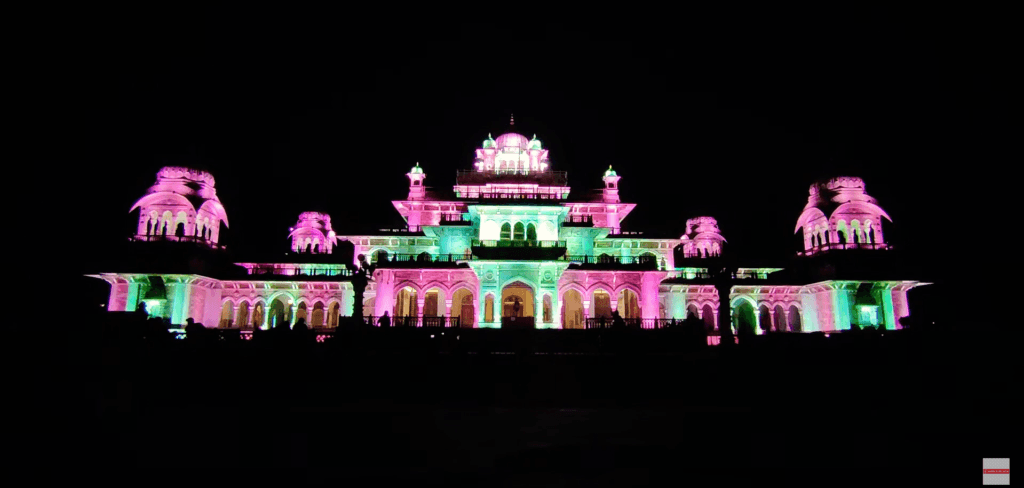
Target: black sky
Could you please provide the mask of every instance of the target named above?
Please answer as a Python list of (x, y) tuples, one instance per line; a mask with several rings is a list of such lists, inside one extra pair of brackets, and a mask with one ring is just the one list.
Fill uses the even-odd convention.
[(979, 25), (932, 24), (901, 19), (842, 27), (828, 22), (815, 29), (708, 27), (693, 19), (685, 24), (637, 24), (629, 30), (554, 24), (491, 32), (474, 22), (426, 27), (361, 18), (204, 15), (189, 12), (143, 16), (128, 24), (104, 17), (84, 26), (62, 18), (63, 33), (48, 41), (57, 55), (38, 63), (50, 74), (40, 80), (38, 107), (29, 123), (55, 137), (39, 148), (48, 163), (73, 169), (71, 182), (87, 191), (71, 195), (90, 217), (70, 221), (74, 233), (89, 236), (84, 252), (131, 234), (135, 220), (127, 210), (154, 180), (157, 169), (169, 164), (199, 167), (212, 172), (232, 225), (223, 238), (231, 247), (284, 252), (288, 228), (302, 210), (329, 211), (338, 231), (399, 220), (389, 201), (407, 194), (406, 172), (417, 161), (426, 169), (428, 186), (450, 191), (456, 169), (470, 168), (473, 151), (487, 135), (506, 131), (509, 113), (515, 113), (517, 131), (540, 138), (551, 151), (553, 169), (567, 170), (575, 197), (601, 185), (600, 176), (611, 163), (622, 177), (622, 199), (639, 204), (622, 227), (656, 236), (679, 236), (688, 217), (712, 214), (737, 253), (762, 245), (770, 256), (788, 256), (797, 249), (793, 229), (814, 179), (838, 175), (858, 175), (896, 222), (886, 228), (890, 242), (942, 256), (935, 240), (968, 218), (967, 206), (1014, 156), (1003, 149), (1014, 131), (1010, 106), (1019, 101), (1003, 54), (1010, 35)]

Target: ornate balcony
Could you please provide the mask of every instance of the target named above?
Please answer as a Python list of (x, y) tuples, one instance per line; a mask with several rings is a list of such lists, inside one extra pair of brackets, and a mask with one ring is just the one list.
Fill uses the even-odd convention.
[(471, 217), (467, 214), (442, 214), (438, 225), (472, 225), (472, 221)]
[(472, 248), (473, 255), (480, 259), (536, 260), (557, 260), (566, 254), (566, 241), (510, 240), (481, 240), (473, 239)]
[(535, 171), (524, 169), (505, 169), (501, 170), (478, 171), (474, 170), (461, 170), (457, 171), (456, 179), (457, 185), (480, 185), (490, 183), (521, 183), (538, 184), (544, 186), (566, 186), (568, 180), (566, 171)]
[(216, 243), (202, 236), (186, 236), (155, 234), (153, 235), (136, 235), (130, 238), (131, 241), (138, 242), (173, 242), (199, 244), (217, 249), (223, 249), (226, 247)]
[(798, 252), (798, 255), (803, 256), (808, 256), (823, 252), (838, 250), (847, 250), (851, 249), (864, 250), (888, 250), (892, 248), (889, 245), (884, 243), (829, 243), (817, 246), (805, 251)]
[(563, 220), (562, 227), (593, 227), (593, 217), (590, 215), (569, 215)]
[(376, 265), (382, 268), (443, 268), (460, 267), (459, 262), (472, 259), (472, 255), (462, 254), (438, 254), (436, 255), (423, 252), (419, 254), (389, 254), (385, 260), (377, 260)]
[(658, 259), (654, 256), (616, 256), (602, 255), (598, 256), (588, 255), (568, 255), (560, 258), (560, 260), (570, 261), (577, 269), (623, 269), (646, 270), (654, 270), (658, 269)]

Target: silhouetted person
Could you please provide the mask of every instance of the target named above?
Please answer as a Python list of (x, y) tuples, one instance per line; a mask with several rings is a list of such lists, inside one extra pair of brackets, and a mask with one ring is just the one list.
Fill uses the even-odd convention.
[(382, 328), (387, 328), (391, 326), (391, 319), (389, 315), (388, 311), (384, 311), (384, 313), (378, 320), (378, 326)]
[(299, 318), (295, 323), (291, 330), (291, 334), (296, 343), (303, 343), (309, 340), (310, 336), (310, 331), (305, 321), (305, 318)]
[(521, 308), (520, 304), (518, 299), (514, 301), (512, 309), (512, 316), (514, 317), (518, 317), (520, 316)]
[(160, 341), (170, 339), (171, 335), (162, 319), (158, 317), (152, 317), (145, 321), (145, 335), (148, 340), (155, 341)]
[(626, 326), (625, 322), (617, 310), (612, 312), (612, 327), (617, 328), (623, 328)]
[(198, 340), (203, 338), (206, 329), (204, 325), (200, 323), (195, 322), (193, 318), (190, 317), (186, 319), (185, 333), (186, 331), (186, 339), (191, 340)]
[(165, 220), (163, 227), (162, 228), (162, 236), (165, 237), (167, 236), (168, 230), (168, 224)]
[(144, 318), (148, 318), (149, 314), (147, 308), (147, 306), (145, 302), (140, 302), (136, 310), (136, 314)]

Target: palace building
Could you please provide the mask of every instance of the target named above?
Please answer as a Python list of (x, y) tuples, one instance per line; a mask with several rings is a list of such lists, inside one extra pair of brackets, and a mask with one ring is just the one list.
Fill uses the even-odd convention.
[[(341, 317), (356, 315), (371, 323), (387, 313), (395, 326), (511, 327), (580, 329), (606, 326), (615, 310), (628, 325), (652, 329), (693, 315), (714, 329), (725, 316), (735, 330), (804, 332), (841, 330), (870, 325), (899, 328), (899, 318), (909, 315), (907, 290), (926, 283), (897, 279), (884, 259), (893, 253), (883, 231), (883, 220), (892, 221), (857, 177), (839, 177), (811, 185), (807, 205), (797, 217), (795, 233), (802, 233), (803, 246), (787, 264), (766, 265), (731, 261), (728, 242), (714, 217), (697, 215), (686, 220), (685, 233), (677, 238), (650, 238), (620, 230), (635, 205), (619, 200), (620, 177), (612, 166), (603, 171), (604, 188), (593, 197), (574, 197), (564, 171), (558, 171), (539, 139), (511, 132), (484, 140), (467, 169), (458, 171), (451, 194), (438, 196), (424, 187), (428, 172), (417, 163), (406, 175), (410, 184), (406, 197), (392, 202), (406, 226), (357, 236), (346, 232), (344, 221), (319, 212), (302, 212), (288, 234), (291, 244), (287, 258), (234, 260), (228, 267), (198, 265), (204, 258), (170, 259), (183, 249), (200, 250), (207, 256), (229, 256), (219, 240), (221, 224), (228, 226), (227, 212), (217, 198), (213, 176), (205, 172), (169, 166), (158, 171), (156, 182), (131, 210), (139, 209), (137, 230), (131, 244), (141, 257), (124, 269), (92, 275), (111, 284), (108, 311), (132, 311), (141, 308), (178, 326), (190, 318), (209, 326), (253, 331), (303, 319), (312, 327), (334, 327)], [(337, 251), (346, 240), (355, 250), (350, 256)], [(715, 278), (725, 271), (730, 281), (725, 289)], [(366, 281), (354, 279), (366, 271)]]

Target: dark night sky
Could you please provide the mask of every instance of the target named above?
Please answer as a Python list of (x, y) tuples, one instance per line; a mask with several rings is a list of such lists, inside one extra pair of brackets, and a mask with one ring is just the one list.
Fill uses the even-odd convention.
[(701, 28), (695, 19), (684, 25), (646, 25), (636, 32), (552, 25), (484, 35), (478, 22), (431, 28), (330, 17), (251, 18), (168, 13), (125, 26), (110, 19), (65, 32), (47, 69), (56, 73), (38, 85), (47, 96), (32, 121), (61, 138), (42, 148), (49, 161), (74, 168), (72, 183), (88, 190), (74, 197), (90, 216), (69, 223), (95, 245), (131, 234), (136, 219), (127, 210), (154, 180), (157, 168), (171, 163), (211, 170), (232, 225), (223, 237), (228, 246), (284, 252), (287, 230), (301, 210), (329, 211), (338, 230), (399, 220), (389, 200), (405, 198), (408, 170), (417, 161), (426, 169), (428, 186), (450, 191), (456, 169), (471, 168), (472, 152), (487, 135), (505, 132), (510, 112), (515, 114), (517, 132), (537, 135), (550, 150), (554, 169), (567, 171), (576, 197), (601, 185), (600, 176), (611, 163), (622, 177), (622, 199), (639, 204), (623, 225), (656, 236), (679, 236), (688, 217), (712, 214), (737, 253), (762, 244), (770, 256), (787, 256), (797, 249), (793, 229), (814, 179), (846, 174), (864, 177), (868, 190), (895, 219), (886, 236), (897, 245), (941, 256), (934, 239), (963, 225), (967, 203), (1014, 157), (999, 149), (1010, 137), (1010, 101), (1016, 102), (1001, 49), (1008, 41), (998, 29), (967, 31), (946, 25), (883, 23), (843, 28), (828, 24), (812, 31)]

